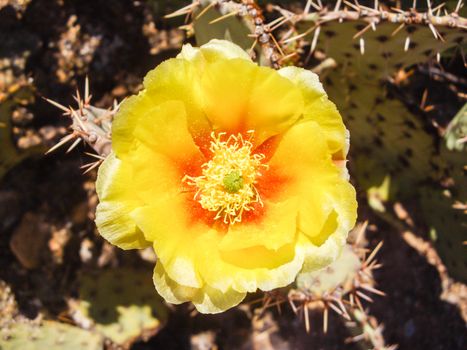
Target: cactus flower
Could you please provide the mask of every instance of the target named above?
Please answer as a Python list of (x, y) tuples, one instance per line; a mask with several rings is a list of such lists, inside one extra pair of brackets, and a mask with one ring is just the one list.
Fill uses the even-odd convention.
[(316, 75), (301, 68), (287, 67), (277, 71), (254, 63), (245, 51), (228, 41), (214, 40), (198, 49), (186, 44), (177, 58), (165, 61), (145, 76), (143, 91), (123, 102), (114, 120), (112, 128), (112, 152), (99, 169), (97, 187), (100, 202), (97, 209), (96, 222), (100, 234), (113, 244), (124, 249), (135, 249), (153, 246), (158, 258), (154, 272), (154, 282), (157, 290), (168, 302), (177, 304), (189, 301), (202, 313), (221, 312), (240, 303), (248, 292), (267, 291), (290, 284), (301, 270), (310, 271), (325, 267), (337, 258), (356, 219), (356, 196), (345, 167), (345, 159), (348, 149), (348, 133), (334, 104), (330, 102)]

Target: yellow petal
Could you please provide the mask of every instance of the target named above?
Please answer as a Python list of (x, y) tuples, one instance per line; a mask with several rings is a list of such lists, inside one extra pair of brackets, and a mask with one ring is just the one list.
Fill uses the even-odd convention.
[(132, 174), (128, 186), (132, 188), (132, 196), (140, 200), (141, 205), (149, 205), (154, 202), (157, 202), (164, 198), (176, 196), (180, 191), (183, 175), (181, 165), (176, 163), (168, 157), (156, 152), (144, 144), (135, 145), (135, 151), (129, 153), (123, 163), (132, 169)]
[(153, 151), (167, 156), (179, 162), (186, 162), (198, 155), (201, 157), (200, 152), (188, 130), (187, 120), (184, 105), (181, 101), (168, 101), (147, 110), (140, 117), (138, 124), (134, 130), (135, 137), (142, 142)]
[(210, 63), (220, 59), (231, 59), (238, 58), (246, 60), (251, 62), (251, 57), (242, 48), (230, 41), (224, 40), (213, 39), (199, 48), (194, 48), (189, 44), (183, 45), (181, 52), (176, 58), (182, 58), (190, 61), (194, 61), (202, 59), (206, 62)]
[(283, 202), (277, 203), (265, 202), (265, 216), (257, 221), (239, 223), (230, 226), (227, 233), (222, 239), (219, 246), (221, 250), (230, 251), (259, 246), (263, 246), (268, 249), (273, 250), (277, 250), (283, 246), (296, 240), (298, 204), (296, 198), (291, 198)]
[(199, 249), (204, 249), (198, 245), (197, 237), (211, 229), (201, 221), (197, 221), (191, 222), (187, 216), (187, 208), (185, 202), (186, 195), (179, 195), (178, 197), (166, 198), (154, 202), (151, 206), (136, 208), (131, 214), (138, 226), (142, 231), (146, 239), (153, 242), (155, 252), (171, 279), (182, 285), (198, 288), (203, 284), (197, 268), (197, 253)]
[(220, 313), (237, 305), (243, 300), (247, 293), (240, 293), (233, 290), (229, 290), (225, 292), (220, 291), (205, 284), (202, 288), (192, 288), (181, 285), (171, 279), (165, 271), (161, 263), (158, 262), (155, 269), (153, 278), (156, 289), (161, 296), (170, 303), (177, 304), (189, 301), (192, 301), (199, 312), (204, 313)]
[(96, 184), (96, 188), (100, 201), (96, 211), (96, 224), (100, 234), (110, 242), (124, 249), (144, 248), (151, 244), (145, 240), (143, 233), (136, 226), (135, 221), (130, 217), (130, 212), (140, 205), (141, 201), (134, 194), (132, 183), (133, 172), (130, 166), (126, 163), (122, 162), (116, 158), (113, 152), (106, 159), (100, 167)]
[(277, 149), (269, 163), (270, 169), (288, 178), (288, 184), (284, 186), (282, 197), (293, 195), (299, 195), (298, 228), (302, 235), (301, 240), (306, 248), (306, 261), (307, 269), (314, 269), (322, 267), (336, 259), (349, 231), (355, 223), (357, 205), (355, 191), (343, 176), (341, 170), (333, 164), (327, 146), (323, 131), (318, 124), (312, 121), (295, 124), (282, 138)]
[(199, 261), (198, 265), (204, 280), (211, 286), (222, 291), (226, 291), (232, 288), (238, 292), (254, 292), (258, 289), (265, 291), (286, 286), (292, 282), (302, 266), (304, 257), (301, 247), (296, 246), (292, 243), (284, 246), (277, 250), (269, 250), (261, 246), (257, 246), (238, 250), (220, 251), (218, 247), (223, 236), (212, 231), (198, 238), (203, 242), (204, 249), (199, 252)]
[(316, 74), (302, 68), (294, 67), (286, 67), (279, 70), (279, 74), (287, 78), (300, 88), (305, 102), (304, 113), (304, 120), (311, 120), (317, 122), (324, 131), (330, 152), (335, 155), (339, 159), (344, 159), (348, 151), (348, 133), (347, 133), (341, 117), (335, 105), (328, 98)]
[(133, 96), (123, 101), (112, 123), (112, 146), (117, 155), (121, 158), (131, 150), (135, 142), (134, 129), (139, 123), (142, 116), (147, 115), (147, 112), (168, 101), (179, 101), (183, 102), (186, 113), (188, 124), (188, 128), (194, 138), (203, 137), (210, 134), (210, 126), (199, 105), (200, 98), (197, 95), (199, 90), (198, 85), (199, 77), (194, 65), (188, 61), (183, 59), (168, 59), (146, 75), (143, 85), (145, 89), (140, 92), (137, 96)]
[(202, 79), (202, 88), (203, 108), (214, 129), (231, 133), (245, 132), (249, 130), (255, 130), (255, 142), (259, 144), (269, 137), (284, 131), (297, 121), (303, 111), (303, 99), (299, 90), (287, 79), (282, 77), (270, 68), (260, 67), (253, 63), (242, 59), (234, 59), (232, 60), (218, 60), (206, 67)]

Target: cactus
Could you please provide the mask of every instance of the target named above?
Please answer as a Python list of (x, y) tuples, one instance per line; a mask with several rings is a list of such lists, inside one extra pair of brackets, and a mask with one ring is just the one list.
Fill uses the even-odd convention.
[(107, 110), (95, 107), (91, 105), (91, 95), (89, 91), (89, 81), (86, 77), (84, 96), (82, 99), (78, 89), (74, 97), (78, 104), (77, 110), (71, 107), (66, 107), (50, 99), (45, 100), (63, 111), (65, 116), (70, 118), (72, 122), (70, 126), (71, 132), (60, 140), (60, 141), (46, 152), (50, 153), (66, 144), (72, 142), (67, 151), (68, 153), (72, 150), (82, 141), (89, 145), (95, 152), (95, 154), (88, 154), (97, 160), (81, 167), (85, 169), (85, 173), (99, 166), (111, 150), (111, 128), (113, 117), (118, 109), (118, 105), (115, 101), (113, 108)]
[(3, 328), (0, 334), (0, 348), (3, 350), (35, 350), (39, 349), (56, 350), (66, 349), (75, 350), (102, 350), (104, 345), (102, 337), (98, 334), (65, 324), (53, 321), (31, 322), (25, 321), (23, 322), (13, 322), (9, 327)]
[(35, 146), (22, 150), (18, 149), (14, 140), (12, 130), (11, 117), (15, 109), (19, 106), (23, 106), (31, 103), (34, 97), (31, 87), (20, 85), (11, 87), (9, 94), (0, 99), (0, 173), (0, 180), (14, 166), (26, 158), (35, 154), (40, 154), (43, 150), (43, 146)]
[(323, 313), (323, 332), (326, 333), (328, 328), (328, 314), (331, 309), (344, 319), (351, 320), (350, 315), (357, 309), (364, 313), (363, 301), (372, 302), (371, 294), (383, 296), (386, 294), (375, 288), (372, 273), (381, 266), (374, 258), (382, 246), (382, 242), (366, 257), (367, 250), (361, 247), (367, 224), (367, 222), (356, 228), (351, 236), (355, 236), (354, 242), (345, 246), (339, 258), (333, 263), (324, 269), (317, 271), (299, 273), (294, 284), (288, 288), (266, 293), (263, 299), (263, 309), (284, 303), (289, 303), (296, 314), (304, 317), (306, 331), (310, 331), (310, 321), (309, 314), (310, 310), (318, 311)]
[(91, 329), (102, 335), (113, 343), (124, 348), (129, 348), (133, 342), (142, 339), (146, 339), (155, 334), (165, 323), (167, 316), (166, 308), (157, 294), (151, 281), (151, 272), (146, 269), (121, 268), (117, 271), (108, 270), (83, 273), (78, 279), (79, 291), (79, 298), (69, 301), (72, 317), (78, 325), (86, 329)]
[(352, 321), (347, 322), (346, 325), (350, 332), (353, 336), (346, 341), (348, 342), (357, 343), (358, 348), (362, 350), (372, 349), (375, 350), (397, 350), (397, 345), (386, 346), (382, 333), (384, 327), (380, 325), (379, 326), (377, 320), (373, 317), (368, 315), (360, 310), (356, 309), (351, 314)]
[(465, 175), (466, 158), (467, 150), (464, 143), (467, 121), (467, 104), (451, 122), (447, 129), (441, 148), (441, 159), (444, 163), (443, 170), (444, 178), (442, 182), (422, 187), (420, 200), (423, 214), (430, 230), (430, 234), (440, 255), (448, 270), (450, 276), (467, 283), (467, 256), (466, 252), (467, 232), (467, 181)]

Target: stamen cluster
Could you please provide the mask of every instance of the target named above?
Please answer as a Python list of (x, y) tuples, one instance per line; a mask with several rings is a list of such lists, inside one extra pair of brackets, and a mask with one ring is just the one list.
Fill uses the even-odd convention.
[(242, 214), (253, 209), (255, 203), (263, 204), (255, 185), (262, 175), (261, 171), (267, 169), (267, 165), (262, 163), (265, 157), (262, 153), (253, 153), (251, 140), (253, 132), (249, 131), (250, 136), (249, 140), (244, 140), (241, 134), (227, 136), (226, 132), (211, 134), (212, 140), (210, 145), (211, 159), (202, 166), (202, 175), (197, 177), (185, 176), (184, 181), (197, 189), (194, 198), (200, 203), (203, 208), (209, 211), (217, 212), (215, 219), (222, 218), (224, 223), (233, 224), (242, 220)]

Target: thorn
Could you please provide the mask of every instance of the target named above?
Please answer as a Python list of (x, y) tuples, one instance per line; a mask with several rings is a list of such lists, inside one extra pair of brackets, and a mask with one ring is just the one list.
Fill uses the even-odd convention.
[(357, 295), (371, 303), (375, 302), (373, 300), (373, 299), (368, 296), (362, 292), (357, 290), (356, 293)]
[(169, 14), (164, 16), (164, 18), (171, 18), (176, 17), (187, 14), (191, 13), (195, 7), (199, 6), (200, 4), (199, 2), (195, 2), (182, 8), (173, 12), (174, 13)]
[(456, 13), (457, 14), (462, 6), (463, 6), (463, 0), (458, 0), (456, 7), (454, 11), (454, 13)]
[(89, 80), (88, 76), (86, 76), (85, 81), (85, 92), (84, 94), (85, 104), (89, 104), (91, 99), (91, 97), (89, 93)]
[(422, 111), (425, 107), (428, 95), (428, 89), (425, 89), (423, 93), (422, 98), (420, 105), (420, 109), (422, 109)]
[(218, 3), (214, 1), (212, 2), (201, 11), (200, 12), (195, 18), (195, 20), (198, 20), (200, 18), (213, 7)]
[(401, 25), (394, 30), (391, 34), (391, 36), (393, 36), (400, 32), (401, 29), (405, 27), (405, 23), (401, 23)]
[(360, 38), (360, 51), (363, 56), (365, 52), (364, 40), (363, 38)]
[(88, 169), (83, 172), (83, 175), (86, 174), (94, 169), (99, 166), (102, 162), (100, 159), (99, 161), (97, 161), (93, 163), (90, 164), (92, 165), (88, 167)]
[(76, 119), (82, 130), (82, 131), (87, 132), (87, 129), (83, 122), (81, 118), (76, 112), (76, 111), (69, 107), (69, 109), (71, 113), (72, 116)]
[(413, 0), (412, 8), (415, 9), (416, 9), (417, 1), (418, 0)]
[(381, 296), (387, 296), (385, 295), (387, 294), (382, 291), (371, 286), (366, 284), (362, 284), (360, 287), (368, 291)]
[(405, 41), (404, 47), (404, 51), (407, 52), (409, 48), (410, 44), (410, 36), (407, 36), (406, 40)]
[(352, 8), (358, 12), (360, 12), (360, 8), (357, 6), (345, 0), (344, 1), (344, 3), (348, 6)]
[(354, 39), (358, 38), (359, 37), (363, 34), (370, 28), (372, 27), (373, 23), (373, 22), (371, 23), (366, 26), (361, 30), (354, 35), (353, 38)]
[(334, 8), (334, 12), (338, 12), (340, 9), (340, 5), (341, 7), (342, 0), (337, 0), (336, 4)]
[(310, 328), (309, 313), (308, 304), (304, 304), (303, 311), (304, 312), (305, 324), (306, 332), (308, 333), (310, 332)]
[(306, 36), (311, 33), (318, 27), (319, 27), (319, 24), (316, 25), (310, 28), (301, 34), (295, 36), (287, 39), (283, 41), (284, 44), (300, 39)]
[(318, 26), (315, 31), (312, 41), (310, 49), (310, 55), (315, 50), (318, 40), (318, 39), (320, 32), (321, 28), (322, 27)]
[(45, 155), (46, 155), (54, 151), (62, 146), (77, 136), (75, 134), (71, 134), (62, 138), (57, 144), (52, 147), (47, 151), (46, 151)]
[(285, 56), (283, 51), (282, 50), (280, 46), (273, 35), (270, 33), (269, 35), (273, 41), (281, 56)]
[(228, 13), (217, 18), (209, 22), (209, 24), (214, 24), (223, 20), (230, 17), (235, 16), (240, 12), (238, 11), (234, 11), (229, 13)]
[(72, 144), (68, 149), (66, 152), (67, 153), (71, 152), (80, 142), (81, 140), (82, 139), (78, 137)]
[(359, 229), (355, 242), (356, 245), (358, 245), (361, 241), (367, 228), (368, 224), (368, 220), (366, 220), (361, 226)]
[(105, 160), (105, 157), (104, 157), (100, 155), (88, 152), (84, 152), (85, 154), (90, 156), (101, 160)]
[(323, 333), (326, 334), (328, 329), (328, 309), (326, 306), (323, 313)]
[(43, 97), (43, 99), (47, 101), (47, 102), (64, 111), (67, 113), (69, 113), (69, 109), (64, 106), (60, 104), (59, 103), (47, 98)]
[(366, 266), (370, 263), (381, 248), (383, 244), (383, 241), (381, 241), (375, 248), (366, 260), (363, 265)]
[(440, 64), (441, 57), (439, 52), (437, 52), (436, 57), (437, 62)]

